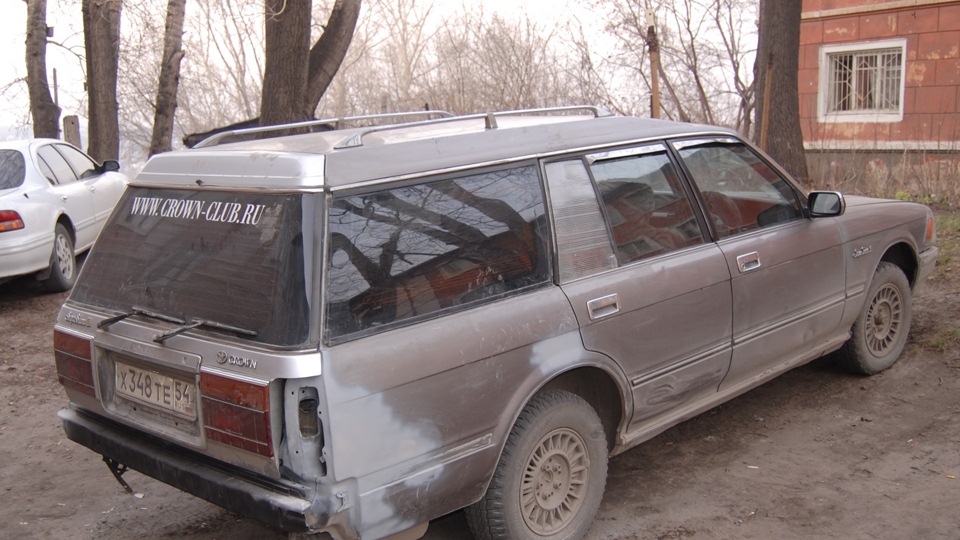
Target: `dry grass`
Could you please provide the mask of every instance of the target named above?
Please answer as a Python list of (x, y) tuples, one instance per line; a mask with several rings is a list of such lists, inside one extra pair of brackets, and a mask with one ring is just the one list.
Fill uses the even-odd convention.
[(811, 169), (811, 186), (818, 189), (835, 189), (849, 193), (886, 198), (895, 198), (931, 204), (947, 205), (951, 207), (960, 207), (960, 153), (955, 152), (938, 154), (919, 152), (882, 155), (852, 152), (848, 155), (832, 159), (827, 162), (827, 158), (819, 157), (819, 167)]

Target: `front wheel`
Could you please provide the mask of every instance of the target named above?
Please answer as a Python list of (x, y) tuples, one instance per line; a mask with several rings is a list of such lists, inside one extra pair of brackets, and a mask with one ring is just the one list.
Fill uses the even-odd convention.
[(44, 289), (50, 292), (60, 292), (69, 290), (76, 281), (77, 267), (73, 241), (68, 231), (63, 225), (58, 223), (55, 228), (54, 246), (51, 256), (50, 276), (42, 282)]
[(897, 361), (905, 346), (911, 324), (912, 312), (910, 284), (902, 270), (892, 263), (882, 262), (876, 270), (869, 288), (864, 306), (852, 329), (852, 337), (839, 351), (842, 362), (847, 369), (858, 374), (871, 375), (887, 369)]
[(509, 436), (490, 485), (484, 498), (466, 510), (468, 525), (479, 540), (503, 539), (530, 540), (575, 540), (585, 537), (599, 508), (605, 485), (607, 469), (607, 449), (605, 433), (601, 422), (593, 408), (578, 396), (565, 391), (551, 390), (537, 395), (522, 411)]

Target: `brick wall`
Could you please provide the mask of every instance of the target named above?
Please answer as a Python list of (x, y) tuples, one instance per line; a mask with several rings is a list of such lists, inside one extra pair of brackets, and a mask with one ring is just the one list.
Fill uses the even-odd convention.
[[(801, 127), (808, 147), (853, 147), (858, 140), (868, 148), (900, 149), (931, 148), (960, 150), (960, 1), (948, 2), (933, 0), (804, 0), (801, 30), (799, 85)], [(818, 93), (820, 81), (820, 53), (822, 45), (837, 45), (887, 39), (902, 38), (906, 39), (903, 120), (890, 122), (823, 122), (818, 119)]]

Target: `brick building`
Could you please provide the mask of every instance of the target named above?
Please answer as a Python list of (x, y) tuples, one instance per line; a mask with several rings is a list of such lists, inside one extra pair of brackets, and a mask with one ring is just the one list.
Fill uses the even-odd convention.
[(960, 0), (803, 0), (799, 67), (800, 121), (811, 167), (810, 176), (828, 181), (853, 178), (859, 175), (891, 176), (895, 167), (905, 168), (904, 162), (953, 166), (960, 156)]

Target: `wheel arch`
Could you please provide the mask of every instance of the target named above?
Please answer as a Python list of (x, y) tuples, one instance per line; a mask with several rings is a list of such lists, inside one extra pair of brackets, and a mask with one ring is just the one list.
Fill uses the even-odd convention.
[(904, 241), (900, 241), (887, 248), (878, 262), (878, 267), (880, 263), (887, 262), (894, 264), (903, 271), (912, 288), (916, 288), (919, 274), (919, 259), (913, 246)]
[(594, 366), (580, 366), (556, 375), (528, 398), (527, 404), (538, 394), (544, 391), (554, 389), (567, 391), (582, 398), (592, 407), (599, 417), (602, 423), (607, 441), (608, 452), (613, 452), (618, 439), (617, 435), (624, 424), (626, 416), (626, 399), (621, 387), (613, 375), (604, 369)]
[(64, 226), (70, 235), (71, 239), (75, 247), (77, 242), (75, 226), (69, 216), (65, 213), (61, 213), (56, 219), (55, 224), (60, 224)]

